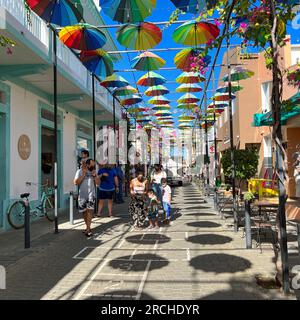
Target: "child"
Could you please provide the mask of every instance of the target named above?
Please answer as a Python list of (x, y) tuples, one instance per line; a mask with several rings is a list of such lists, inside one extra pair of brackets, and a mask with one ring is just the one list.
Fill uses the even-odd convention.
[(150, 201), (148, 209), (148, 216), (150, 225), (149, 227), (150, 229), (155, 228), (153, 227), (159, 228), (158, 221), (158, 200), (153, 189), (150, 189), (148, 192), (148, 196)]
[(170, 223), (171, 207), (171, 189), (169, 185), (167, 183), (167, 179), (163, 178), (162, 178), (161, 183), (162, 183), (163, 197), (163, 206), (165, 214), (165, 218), (164, 222), (168, 224)]

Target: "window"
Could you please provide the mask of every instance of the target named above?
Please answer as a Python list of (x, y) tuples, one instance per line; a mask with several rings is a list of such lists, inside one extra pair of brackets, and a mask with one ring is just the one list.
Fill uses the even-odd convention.
[(270, 136), (265, 136), (263, 142), (264, 140), (264, 166), (267, 170), (267, 168), (272, 168), (272, 141)]
[[(41, 115), (42, 119), (48, 120), (49, 121), (54, 122), (54, 114), (53, 112), (46, 109), (42, 109), (41, 111)], [(57, 121), (58, 122), (56, 123), (61, 124), (61, 118), (58, 114)]]
[(6, 93), (4, 91), (0, 91), (0, 103), (2, 104), (6, 104)]
[(261, 85), (261, 89), (262, 105), (262, 112), (265, 113), (269, 112), (271, 109), (270, 98), (271, 100), (271, 82), (266, 82)]
[(77, 131), (79, 131), (87, 135), (92, 136), (92, 130), (91, 128), (84, 125), (80, 123), (78, 123), (77, 126)]

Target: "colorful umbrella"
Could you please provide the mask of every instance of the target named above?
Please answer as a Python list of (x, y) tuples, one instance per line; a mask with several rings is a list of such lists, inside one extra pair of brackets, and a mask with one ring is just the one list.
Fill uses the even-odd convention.
[(169, 110), (172, 108), (168, 105), (159, 105), (161, 106), (157, 105), (159, 106), (155, 106), (151, 109), (155, 111), (165, 110)]
[(156, 96), (163, 95), (169, 93), (169, 91), (166, 87), (162, 85), (157, 85), (159, 86), (152, 86), (148, 88), (145, 92), (145, 95), (150, 96)]
[(146, 71), (156, 70), (160, 68), (165, 65), (166, 61), (161, 58), (157, 55), (151, 52), (146, 51), (133, 59), (132, 62), (132, 68), (133, 68), (137, 70)]
[(181, 83), (189, 84), (193, 83), (197, 83), (205, 81), (205, 79), (200, 73), (196, 72), (183, 72), (176, 78), (176, 82)]
[(169, 100), (162, 96), (156, 96), (152, 98), (148, 101), (150, 104), (157, 105), (165, 105), (169, 104), (170, 101)]
[(202, 90), (202, 89), (199, 85), (195, 84), (186, 84), (185, 83), (181, 84), (177, 89), (176, 87), (176, 92), (201, 92)]
[(160, 110), (162, 111), (157, 111), (155, 114), (156, 117), (158, 117), (171, 116), (172, 114), (173, 113), (167, 110)]
[(177, 100), (178, 103), (185, 104), (195, 103), (201, 100), (194, 95), (190, 93), (187, 93), (181, 97)]
[(224, 108), (229, 106), (230, 105), (226, 102), (222, 101), (214, 101), (213, 103), (209, 104), (209, 106), (207, 107), (211, 108), (209, 107), (213, 108), (215, 105), (215, 108)]
[(214, 108), (208, 108), (207, 111), (207, 113), (213, 113), (220, 114), (224, 112), (226, 110), (223, 108), (218, 108), (212, 109)]
[[(237, 92), (243, 89), (243, 87), (236, 82), (232, 82), (231, 85), (231, 91), (232, 93)], [(229, 84), (227, 83), (225, 83), (225, 85), (218, 88), (216, 91), (220, 93), (228, 93), (229, 91)]]
[(82, 20), (82, 12), (81, 14), (82, 8), (80, 2), (74, 3), (74, 1), (66, 0), (26, 0), (27, 3), (32, 10), (44, 20), (48, 23), (55, 24), (61, 26), (68, 26), (76, 24)]
[(187, 22), (176, 28), (172, 36), (174, 41), (181, 44), (187, 45), (191, 45), (195, 46), (208, 43), (214, 40), (218, 37), (220, 32), (219, 28), (215, 25), (207, 22), (198, 22), (194, 20)]
[(198, 107), (198, 104), (194, 103), (190, 103), (192, 104), (181, 104), (177, 106), (178, 109), (182, 109), (191, 110)]
[(166, 82), (166, 79), (159, 74), (156, 73), (152, 71), (150, 71), (141, 77), (137, 82), (138, 85), (143, 86), (151, 86), (158, 85), (162, 84)]
[[(254, 75), (254, 72), (249, 70), (242, 67), (233, 67), (231, 71), (231, 81), (238, 81), (250, 78), (251, 77)], [(228, 75), (228, 74), (223, 77), (223, 81), (227, 81), (226, 82), (229, 80)]]
[(217, 93), (210, 99), (217, 101), (229, 101), (230, 99), (234, 99), (237, 97), (232, 94), (231, 96), (227, 93)]
[(82, 23), (72, 26), (68, 26), (63, 28), (59, 33), (59, 37), (62, 42), (68, 47), (74, 49), (86, 51), (96, 50), (104, 46), (107, 40), (105, 34), (94, 26), (87, 24)]
[(128, 82), (122, 77), (115, 74), (113, 74), (102, 81), (101, 84), (102, 86), (107, 88), (110, 87), (123, 87), (128, 85)]
[(130, 107), (125, 110), (129, 113), (141, 113), (146, 111), (146, 110), (145, 108), (137, 107)]
[[(200, 68), (204, 68), (208, 66), (211, 61), (211, 57), (208, 55), (203, 56), (203, 50), (199, 49), (191, 48), (185, 48), (176, 54), (174, 61), (175, 64), (178, 69), (189, 72), (195, 70), (193, 69), (197, 67)], [(196, 64), (195, 60), (199, 61)]]
[(98, 50), (86, 51), (82, 51), (80, 55), (80, 59), (83, 63), (86, 68), (93, 73), (98, 76), (102, 78), (104, 78), (113, 74), (113, 61), (109, 54), (105, 52), (105, 51), (101, 49), (96, 49)]
[(184, 123), (180, 123), (178, 126), (179, 129), (187, 129), (192, 128), (192, 123), (188, 122), (182, 122)]
[(113, 20), (122, 23), (130, 23), (128, 22), (134, 23), (144, 21), (144, 19), (152, 14), (152, 10), (156, 5), (156, 0), (100, 0), (100, 5), (106, 15), (107, 15)]
[(131, 86), (126, 86), (124, 87), (120, 87), (115, 89), (113, 93), (114, 96), (125, 96), (133, 94), (138, 92), (139, 91), (135, 88)]
[(120, 104), (123, 106), (131, 105), (136, 104), (142, 101), (143, 100), (140, 96), (136, 95), (134, 95), (126, 97), (122, 100), (121, 100)]
[(118, 42), (125, 47), (136, 50), (146, 50), (152, 48), (161, 42), (162, 38), (162, 33), (161, 29), (152, 23), (146, 22), (142, 22), (138, 24), (127, 24), (120, 27), (116, 33)]
[(177, 8), (184, 12), (195, 14), (202, 12), (204, 12), (213, 7), (218, 3), (218, 0), (171, 0), (175, 6)]

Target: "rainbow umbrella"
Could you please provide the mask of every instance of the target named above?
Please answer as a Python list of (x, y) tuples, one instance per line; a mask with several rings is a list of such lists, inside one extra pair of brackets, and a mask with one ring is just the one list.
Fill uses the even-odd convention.
[(148, 101), (150, 104), (157, 105), (168, 105), (170, 101), (164, 97), (162, 96), (156, 96), (152, 98)]
[(145, 95), (150, 96), (156, 96), (163, 95), (169, 93), (169, 91), (166, 87), (162, 85), (157, 85), (159, 86), (152, 86), (148, 88), (145, 92)]
[[(243, 87), (236, 82), (232, 82), (231, 85), (231, 92), (233, 92), (234, 93), (239, 91), (243, 89)], [(225, 85), (218, 88), (216, 91), (220, 93), (228, 93), (229, 91), (229, 84), (227, 83), (225, 83)]]
[(86, 51), (96, 50), (104, 46), (107, 40), (105, 34), (94, 26), (85, 23), (81, 23), (76, 25), (64, 27), (59, 33), (59, 37), (62, 42), (68, 47), (74, 49)]
[(191, 110), (198, 107), (198, 104), (194, 103), (190, 103), (192, 104), (181, 104), (177, 106), (178, 109), (182, 109)]
[(162, 38), (162, 33), (161, 29), (152, 23), (146, 22), (142, 22), (137, 24), (127, 24), (120, 27), (116, 33), (118, 42), (125, 47), (136, 50), (146, 50), (152, 48), (161, 42)]
[(130, 23), (128, 22), (134, 23), (144, 21), (144, 19), (152, 14), (152, 10), (156, 7), (156, 0), (100, 0), (100, 5), (104, 13), (109, 16), (113, 20), (122, 23)]
[(138, 92), (139, 91), (135, 88), (131, 86), (124, 86), (126, 87), (121, 87), (117, 88), (113, 91), (113, 95), (116, 96), (125, 96), (133, 94)]
[(208, 108), (207, 111), (207, 113), (213, 113), (220, 114), (224, 112), (226, 110), (223, 108), (218, 108), (212, 109), (214, 108)]
[(212, 100), (225, 102), (223, 101), (229, 101), (231, 99), (235, 99), (236, 97), (236, 96), (232, 94), (231, 96), (227, 93), (217, 93), (210, 99)]
[(178, 127), (180, 129), (188, 129), (192, 128), (192, 123), (188, 122), (183, 122), (179, 124)]
[(172, 36), (174, 41), (181, 44), (195, 46), (208, 43), (214, 40), (218, 37), (220, 32), (219, 28), (215, 25), (207, 22), (198, 22), (194, 20), (185, 23), (175, 29)]
[(193, 64), (194, 63), (194, 59), (197, 57), (202, 60), (201, 61), (201, 66), (204, 68), (208, 66), (211, 61), (211, 57), (208, 55), (204, 55), (203, 57), (203, 50), (201, 49), (189, 48), (185, 48), (176, 54), (175, 59), (174, 57), (174, 62), (177, 68), (183, 71), (187, 71), (188, 72), (192, 71), (195, 67)]
[[(254, 75), (254, 72), (249, 70), (242, 67), (233, 67), (231, 71), (231, 81), (238, 81), (250, 78), (251, 77)], [(228, 74), (223, 77), (223, 81), (229, 82), (228, 81), (229, 79)]]
[(167, 110), (160, 110), (162, 111), (157, 111), (154, 115), (157, 117), (171, 116), (172, 114), (173, 113)]
[(140, 96), (136, 95), (131, 95), (133, 96), (127, 96), (129, 97), (124, 96), (126, 97), (120, 101), (120, 103), (122, 106), (133, 105), (138, 103), (142, 101), (143, 100)]
[(214, 101), (213, 103), (209, 104), (208, 108), (211, 108), (209, 107), (214, 108), (212, 107), (219, 108), (224, 108), (229, 106), (230, 105), (226, 102), (222, 101)]
[(135, 107), (131, 107), (126, 110), (127, 112), (132, 114), (137, 113), (141, 113), (146, 111), (146, 110), (145, 108)]
[(179, 103), (184, 104), (195, 103), (201, 100), (194, 95), (190, 93), (187, 93), (181, 97), (176, 101)]
[(172, 108), (168, 105), (159, 105), (161, 106), (157, 105), (159, 106), (154, 106), (152, 109), (152, 110), (157, 111), (165, 110), (169, 110)]
[(55, 24), (61, 26), (68, 26), (76, 24), (82, 20), (82, 5), (78, 0), (77, 2), (68, 0), (26, 0), (26, 2), (31, 9), (44, 20), (48, 23)]
[(103, 80), (100, 84), (104, 87), (108, 88), (109, 87), (123, 87), (128, 85), (128, 82), (122, 77), (115, 74), (112, 75)]
[(205, 81), (205, 79), (200, 73), (196, 72), (183, 72), (176, 78), (176, 82), (181, 83), (189, 84), (193, 83), (197, 83)]
[(176, 92), (201, 92), (202, 90), (202, 89), (199, 85), (195, 84), (186, 84), (184, 83), (182, 84), (178, 87), (176, 88)]
[(113, 61), (109, 54), (103, 50), (101, 49), (96, 49), (98, 50), (86, 51), (82, 51), (80, 54), (80, 59), (86, 68), (93, 73), (98, 76), (102, 78), (104, 78), (113, 74)]
[(143, 86), (151, 86), (158, 85), (162, 84), (166, 82), (166, 79), (159, 74), (156, 73), (152, 71), (150, 71), (141, 77), (137, 82), (138, 85)]
[(132, 62), (132, 68), (133, 68), (137, 70), (146, 71), (156, 70), (160, 68), (165, 65), (166, 61), (161, 58), (157, 55), (151, 52), (146, 51), (133, 59)]
[(204, 12), (213, 7), (218, 3), (218, 0), (171, 0), (175, 6), (177, 8), (184, 12), (195, 14), (202, 12)]

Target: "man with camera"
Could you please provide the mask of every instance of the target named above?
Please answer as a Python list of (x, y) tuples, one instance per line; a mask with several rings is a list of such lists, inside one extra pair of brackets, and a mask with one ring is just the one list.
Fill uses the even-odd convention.
[(100, 185), (100, 180), (96, 172), (95, 162), (91, 159), (87, 159), (84, 163), (83, 161), (81, 168), (77, 170), (74, 180), (74, 184), (79, 187), (79, 194), (78, 198), (79, 212), (83, 214), (83, 217), (86, 225), (86, 229), (84, 232), (87, 237), (91, 237), (92, 235), (91, 228), (91, 224), (93, 216), (95, 206), (96, 190), (96, 186)]

